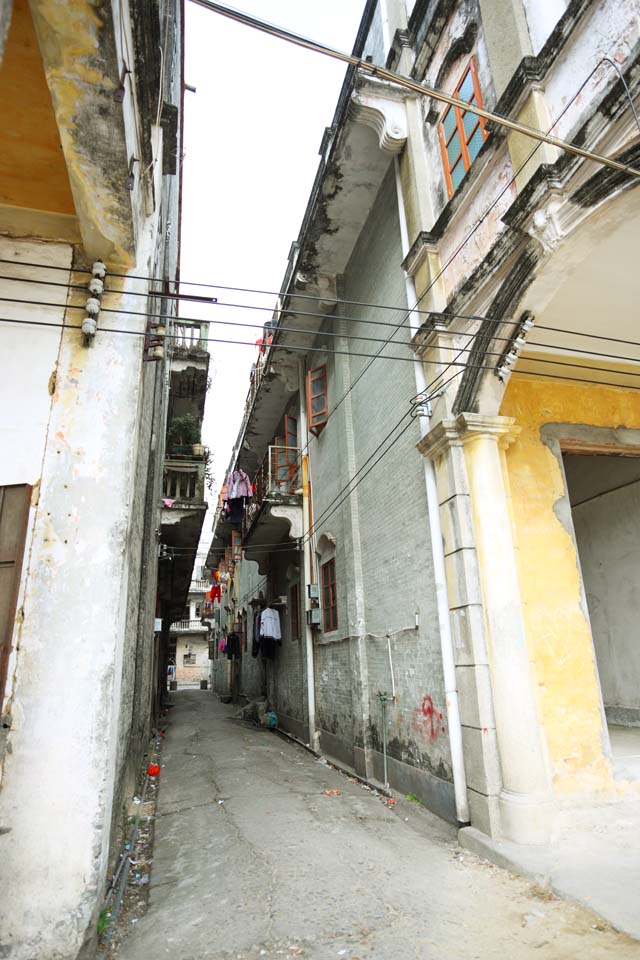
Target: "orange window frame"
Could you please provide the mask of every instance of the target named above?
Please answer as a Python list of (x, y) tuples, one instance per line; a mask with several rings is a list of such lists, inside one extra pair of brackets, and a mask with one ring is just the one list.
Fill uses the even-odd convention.
[[(326, 364), (309, 371), (307, 375), (307, 413), (309, 430), (317, 437), (324, 428), (328, 419), (328, 401)], [(318, 407), (314, 412), (312, 401), (322, 398), (322, 407)]]
[[(468, 146), (480, 127), (484, 142), (489, 136), (484, 118), (477, 117), (472, 129), (468, 135), (464, 123), (464, 118), (470, 111), (463, 111), (458, 106), (450, 105), (444, 113), (438, 125), (438, 131), (443, 165), (449, 199), (453, 196), (457, 188), (453, 183), (452, 174), (458, 162), (462, 162), (465, 173), (469, 170), (473, 162), (469, 154)], [(473, 92), (472, 96), (477, 106), (483, 107), (483, 101), (476, 70), (475, 60), (472, 56), (457, 86), (452, 95), (457, 98), (470, 72), (472, 78)], [(461, 149), (454, 162), (451, 164), (447, 147), (457, 132)], [(455, 124), (448, 139), (445, 134), (444, 123), (451, 110), (455, 113)]]
[(336, 629), (338, 625), (335, 559), (333, 558), (322, 565), (323, 620), (323, 628), (324, 632), (330, 632)]

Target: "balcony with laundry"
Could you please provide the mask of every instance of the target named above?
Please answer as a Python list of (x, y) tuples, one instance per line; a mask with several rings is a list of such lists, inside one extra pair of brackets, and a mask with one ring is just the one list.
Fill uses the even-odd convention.
[(270, 445), (253, 481), (254, 496), (246, 503), (242, 524), (242, 542), (246, 558), (259, 560), (267, 544), (285, 544), (302, 536), (302, 490), (301, 449), (278, 441), (285, 438), (276, 438), (276, 442)]

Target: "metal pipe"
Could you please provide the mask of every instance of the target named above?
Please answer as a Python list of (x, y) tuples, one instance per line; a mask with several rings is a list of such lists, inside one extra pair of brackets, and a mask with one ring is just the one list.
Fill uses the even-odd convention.
[[(444, 551), (434, 464), (429, 458), (423, 457), (428, 513), (429, 531), (432, 551), (438, 620), (445, 691), (457, 821), (463, 824), (469, 823), (470, 819), (461, 727), (450, 618), (450, 610), (446, 576)], [(409, 245), (405, 206), (402, 188), (399, 159), (394, 157), (395, 175), (403, 257), (407, 255)], [(414, 368), (417, 395), (425, 395), (428, 389), (421, 360), (416, 360)], [(413, 278), (405, 271), (405, 281), (408, 304), (418, 302)], [(428, 434), (428, 422), (425, 417), (418, 417), (421, 438)], [(412, 335), (416, 332), (420, 322), (412, 311), (409, 316)]]
[[(308, 586), (312, 581), (311, 555), (312, 543), (309, 536), (310, 524), (310, 497), (308, 473), (308, 458), (305, 454), (301, 457), (302, 495), (302, 531), (301, 546), (304, 576), (303, 577), (303, 589), (304, 601), (302, 605), (305, 613), (304, 622), (306, 657), (308, 726), (309, 744), (317, 753), (319, 747), (316, 726), (314, 643), (312, 626), (307, 622), (306, 612), (307, 606), (306, 599)], [(300, 440), (308, 445), (308, 437), (306, 399), (306, 382), (304, 361), (300, 360), (298, 365), (299, 383), (299, 406)]]
[(342, 61), (372, 76), (405, 88), (421, 96), (426, 96), (461, 109), (540, 142), (544, 142), (584, 159), (589, 159), (640, 180), (640, 170), (606, 156), (590, 151), (537, 129), (494, 113), (406, 77), (295, 33), (211, 0), (190, 0), (195, 4), (247, 26), (311, 51)]
[(391, 635), (388, 631), (386, 635), (387, 642), (388, 656), (390, 669), (392, 688), (392, 699), (395, 703), (396, 697), (395, 681), (391, 650)]
[(382, 724), (383, 746), (383, 768), (384, 784), (385, 790), (389, 790), (389, 785), (387, 763), (387, 744), (386, 721), (386, 698), (385, 694), (379, 693), (382, 710)]

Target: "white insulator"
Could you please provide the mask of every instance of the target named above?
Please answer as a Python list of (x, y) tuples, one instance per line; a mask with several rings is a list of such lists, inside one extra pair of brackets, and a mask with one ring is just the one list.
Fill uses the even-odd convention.
[(521, 328), (524, 333), (528, 332), (534, 325), (534, 320), (527, 317), (522, 323)]
[(90, 280), (88, 285), (88, 289), (90, 293), (94, 295), (101, 296), (104, 290), (104, 285), (103, 280), (95, 277)]
[(517, 352), (512, 350), (505, 356), (504, 362), (507, 366), (511, 366), (517, 362), (518, 356)]
[(155, 346), (152, 351), (152, 356), (157, 359), (162, 359), (164, 356), (164, 346)]
[(93, 263), (92, 268), (92, 272), (93, 276), (101, 279), (105, 278), (107, 271), (106, 265), (101, 261), (98, 260)]
[(99, 300), (95, 298), (90, 298), (86, 301), (85, 308), (87, 313), (93, 316), (97, 316), (99, 314), (101, 305)]
[(503, 382), (507, 380), (510, 375), (511, 371), (508, 367), (503, 365), (498, 369), (497, 374), (498, 378)]
[(514, 341), (514, 346), (519, 350), (523, 348), (526, 344), (525, 336), (517, 336)]
[(82, 324), (82, 333), (87, 337), (91, 337), (95, 336), (97, 328), (96, 320), (92, 317), (88, 316), (84, 320)]

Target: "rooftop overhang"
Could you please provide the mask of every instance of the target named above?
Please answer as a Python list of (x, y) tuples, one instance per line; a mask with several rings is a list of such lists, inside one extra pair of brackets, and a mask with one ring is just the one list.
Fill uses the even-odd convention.
[(158, 594), (163, 607), (163, 617), (179, 619), (184, 609), (190, 589), (197, 551), (207, 507), (206, 503), (188, 503), (180, 502), (169, 508), (163, 507), (161, 518), (161, 543), (169, 549), (159, 563)]
[[(0, 72), (0, 155), (0, 227), (11, 236), (31, 235), (82, 243), (87, 259), (103, 259), (112, 266), (129, 267), (135, 260), (137, 232), (148, 211), (153, 209), (154, 173), (150, 163), (153, 119), (145, 107), (151, 88), (157, 105), (159, 57), (153, 44), (151, 58), (141, 61), (139, 33), (143, 25), (151, 43), (158, 15), (154, 5), (136, 3), (130, 4), (137, 21), (135, 30), (130, 18), (121, 19), (122, 6), (115, 0), (97, 4), (89, 0), (61, 3), (57, 0), (15, 0)], [(131, 169), (135, 176), (134, 190), (128, 190), (124, 184)], [(158, 139), (155, 154), (162, 148)], [(139, 161), (132, 169), (132, 158)]]
[[(337, 310), (337, 281), (343, 274), (393, 158), (402, 151), (407, 139), (406, 93), (385, 82), (371, 78), (357, 77), (337, 127), (328, 130), (323, 141), (321, 162), (297, 243), (293, 247), (288, 270), (273, 320), (275, 349), (268, 349), (258, 374), (261, 382), (252, 391), (239, 441), (237, 464), (252, 477), (260, 464), (290, 398), (299, 388), (299, 361), (313, 344), (326, 319)], [(296, 328), (296, 333), (281, 328)], [(301, 295), (319, 299), (301, 299)]]
[(269, 554), (289, 545), (293, 551), (298, 549), (298, 542), (303, 533), (302, 497), (298, 495), (290, 495), (272, 499), (265, 499), (256, 510), (247, 527), (243, 542), (244, 555), (246, 559), (256, 561), (261, 574), (266, 572)]

